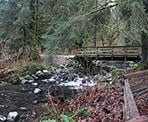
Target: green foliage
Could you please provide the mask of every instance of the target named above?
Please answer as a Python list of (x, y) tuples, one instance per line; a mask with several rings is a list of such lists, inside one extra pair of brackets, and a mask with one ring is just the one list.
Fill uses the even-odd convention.
[[(81, 1), (82, 0), (74, 1), (63, 1), (65, 0), (59, 2), (62, 4), (56, 3), (54, 4), (59, 8), (56, 12), (55, 10), (54, 12), (58, 13), (51, 16), (53, 16), (49, 26), (46, 33), (42, 37), (48, 41), (47, 47), (49, 52), (52, 53), (52, 52), (61, 50), (63, 51), (67, 48), (71, 48), (76, 45), (77, 46), (82, 46), (84, 42), (85, 41), (89, 38), (93, 38), (88, 36), (91, 31), (90, 31), (88, 27), (88, 30), (86, 24), (90, 24), (85, 22), (89, 20), (84, 16), (80, 14), (82, 14), (86, 11), (85, 7), (86, 7), (85, 5), (89, 3), (87, 0)], [(88, 11), (90, 8), (86, 10)], [(52, 46), (53, 44), (54, 46), (54, 47)], [(60, 7), (63, 6), (65, 7)]]
[(2, 74), (2, 77), (6, 80), (4, 81), (10, 82), (16, 84), (19, 82), (19, 71), (15, 69), (10, 69), (6, 71)]
[(137, 36), (134, 35), (139, 34), (140, 37), (141, 32), (143, 32), (147, 33), (148, 31), (147, 32), (147, 27), (145, 26), (148, 21), (147, 15), (145, 9), (144, 5), (142, 0), (134, 0), (136, 1), (130, 0), (120, 0), (122, 1), (118, 1), (119, 5), (120, 6), (116, 6), (120, 9), (119, 10), (118, 12), (121, 19), (121, 22), (125, 23), (124, 24), (125, 29), (124, 32), (126, 36), (125, 38), (129, 38), (130, 39), (134, 42), (136, 39), (137, 41)]
[(133, 70), (133, 71), (137, 71), (146, 70), (148, 69), (148, 62), (143, 63), (137, 65), (139, 66), (134, 67)]
[(30, 63), (28, 64), (23, 66), (23, 64), (21, 67), (22, 73), (26, 75), (29, 74), (34, 74), (38, 71), (40, 70), (44, 70), (48, 68), (42, 64), (34, 63)]
[[(0, 16), (1, 25), (2, 25), (0, 29), (0, 40), (5, 40), (6, 45), (7, 43), (7, 48), (11, 49), (10, 50), (10, 53), (14, 55), (14, 53), (24, 58), (30, 58), (30, 56), (33, 56), (32, 59), (36, 59), (39, 52), (34, 50), (33, 49), (33, 48), (36, 49), (41, 47), (42, 46), (41, 44), (42, 38), (41, 40), (42, 27), (45, 28), (45, 26), (38, 26), (42, 23), (39, 22), (39, 18), (41, 22), (43, 18), (42, 17), (41, 9), (39, 9), (41, 4), (38, 0), (32, 1), (34, 0), (28, 0), (24, 1), (20, 0), (7, 0), (9, 1), (5, 1), (1, 6), (0, 4), (0, 12), (1, 18)], [(35, 53), (36, 55), (32, 54)], [(38, 14), (39, 12), (40, 14), (40, 15)]]
[[(50, 115), (51, 116), (49, 117), (54, 119), (40, 120), (40, 122), (45, 122), (43, 121), (47, 122), (45, 121), (50, 122), (60, 122), (58, 121), (63, 122), (75, 122), (77, 121), (73, 118), (77, 116), (81, 116), (90, 117), (91, 116), (90, 112), (88, 110), (90, 109), (87, 107), (79, 109), (74, 112), (71, 112), (73, 113), (69, 115), (61, 114), (60, 117), (60, 121), (59, 119), (58, 115), (59, 116), (57, 112), (50, 107), (47, 107), (48, 111)], [(65, 107), (66, 109), (66, 106)]]
[[(100, 41), (104, 45), (112, 45), (115, 41), (123, 39), (129, 45), (139, 45), (140, 35), (141, 31), (142, 32), (148, 33), (146, 25), (148, 20), (147, 15), (145, 11), (145, 6), (143, 5), (143, 1), (139, 0), (117, 0), (113, 1), (109, 0), (99, 1), (95, 0), (55, 0), (24, 0), (26, 1), (18, 0), (8, 0), (0, 3), (0, 26), (1, 24), (0, 33), (0, 43), (4, 42), (6, 46), (10, 49), (9, 53), (17, 55), (26, 57), (33, 56), (33, 59), (36, 59), (37, 53), (39, 51), (32, 52), (33, 49), (39, 49), (44, 46), (48, 51), (47, 55), (52, 55), (56, 52), (65, 52), (65, 50), (71, 50), (74, 48), (84, 46), (94, 46), (94, 42), (100, 44)], [(36, 56), (34, 57), (34, 52)]]
[(32, 49), (29, 56), (31, 61), (36, 61), (41, 59), (39, 58), (41, 58), (38, 50), (34, 48), (35, 49)]
[(55, 120), (41, 120), (43, 121), (39, 121), (42, 122), (58, 122)]

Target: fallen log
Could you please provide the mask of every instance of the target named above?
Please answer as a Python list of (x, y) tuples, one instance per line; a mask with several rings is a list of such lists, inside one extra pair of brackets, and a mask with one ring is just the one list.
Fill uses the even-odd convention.
[(125, 79), (124, 82), (124, 108), (123, 106), (124, 110), (123, 109), (124, 113), (124, 121), (127, 122), (130, 120), (140, 117), (140, 115), (135, 102), (132, 92), (130, 88), (130, 87), (128, 79)]
[[(148, 98), (143, 98), (143, 96), (146, 96), (148, 92), (148, 70), (143, 70), (145, 71), (141, 71), (132, 73), (124, 74), (123, 78), (126, 79), (122, 82), (125, 84), (124, 87), (124, 108), (123, 106), (124, 110), (124, 121), (127, 122), (148, 122), (148, 118), (147, 114), (144, 113), (145, 110), (141, 108), (143, 108), (143, 107), (142, 103), (139, 104), (140, 101), (139, 100), (140, 99), (142, 98), (142, 102), (144, 100), (146, 103), (147, 99)], [(137, 99), (138, 101), (138, 102), (137, 106), (136, 106), (135, 102)], [(138, 106), (139, 110), (139, 112), (137, 108)], [(145, 116), (140, 116), (140, 115), (144, 115)]]

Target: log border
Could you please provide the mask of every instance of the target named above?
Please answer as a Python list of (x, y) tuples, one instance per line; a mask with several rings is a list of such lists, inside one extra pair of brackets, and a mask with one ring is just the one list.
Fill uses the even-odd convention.
[(131, 90), (128, 79), (125, 79), (124, 82), (124, 101), (123, 114), (124, 114), (123, 118), (125, 122), (129, 122), (127, 121), (140, 117), (140, 115), (138, 109), (136, 105), (136, 103)]

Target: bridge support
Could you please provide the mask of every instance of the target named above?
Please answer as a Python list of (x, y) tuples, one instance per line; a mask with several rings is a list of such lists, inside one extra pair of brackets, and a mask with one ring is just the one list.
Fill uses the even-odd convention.
[(86, 74), (90, 74), (93, 64), (92, 61), (98, 58), (96, 57), (92, 57), (84, 56), (78, 57), (80, 56), (77, 56), (76, 55), (75, 60), (79, 61), (79, 62), (82, 66), (84, 70), (83, 72)]

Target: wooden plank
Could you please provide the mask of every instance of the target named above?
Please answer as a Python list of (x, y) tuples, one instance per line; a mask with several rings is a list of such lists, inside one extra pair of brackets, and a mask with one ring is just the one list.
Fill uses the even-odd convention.
[(86, 48), (86, 52), (85, 50), (87, 56), (88, 55), (96, 55), (96, 51), (97, 53), (96, 48)]
[(128, 121), (138, 117), (140, 117), (139, 112), (136, 105), (132, 92), (130, 88), (129, 82), (128, 79), (125, 79), (124, 82), (124, 118), (125, 122), (129, 122)]
[(103, 55), (103, 54), (106, 55), (106, 54), (111, 55), (112, 53), (112, 48), (104, 48), (100, 49), (100, 54)]

